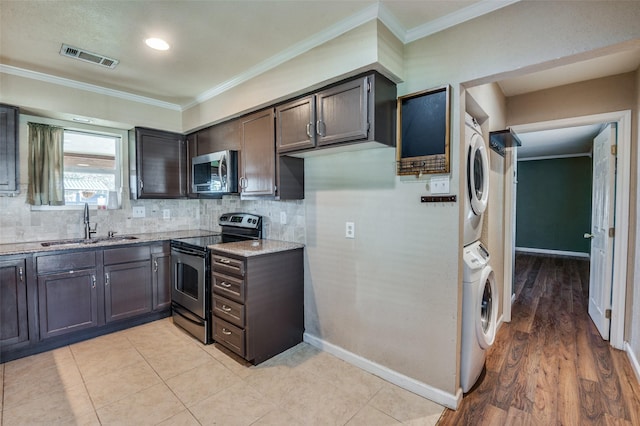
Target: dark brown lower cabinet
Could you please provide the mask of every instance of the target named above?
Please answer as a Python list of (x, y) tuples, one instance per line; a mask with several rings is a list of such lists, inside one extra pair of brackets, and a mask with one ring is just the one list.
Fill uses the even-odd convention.
[(171, 302), (171, 263), (169, 245), (165, 243), (166, 249), (163, 247), (163, 251), (158, 253), (152, 253), (152, 310), (156, 311), (170, 308)]
[(41, 339), (57, 336), (97, 326), (99, 322), (98, 309), (97, 273), (94, 268), (89, 270), (69, 271), (38, 276), (38, 295), (40, 334)]
[(104, 269), (105, 279), (104, 283), (105, 293), (105, 314), (107, 323), (140, 315), (151, 311), (151, 269), (149, 260), (144, 261), (130, 262), (121, 264), (105, 266)]
[(27, 291), (26, 258), (6, 260), (0, 260), (0, 347), (4, 347), (21, 343), (29, 340), (29, 336), (27, 308)]
[(212, 254), (212, 284), (213, 340), (254, 364), (258, 364), (294, 346), (302, 341), (304, 329), (303, 298), (303, 248), (245, 257), (214, 250)]

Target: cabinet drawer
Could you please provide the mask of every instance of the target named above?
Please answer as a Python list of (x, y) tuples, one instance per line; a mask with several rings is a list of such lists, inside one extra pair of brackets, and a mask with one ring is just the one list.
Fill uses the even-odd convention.
[(213, 253), (212, 256), (212, 269), (223, 273), (235, 275), (244, 276), (245, 272), (245, 264), (243, 260), (239, 260), (224, 256)]
[(214, 335), (213, 337), (214, 341), (221, 344), (237, 354), (244, 357), (245, 353), (245, 331), (219, 318), (214, 317), (213, 321), (214, 325)]
[(104, 249), (104, 264), (106, 265), (130, 262), (148, 260), (151, 258), (151, 253), (150, 246), (144, 246), (137, 245), (130, 247), (125, 247), (109, 249)]
[(245, 310), (244, 305), (234, 302), (218, 295), (214, 294), (212, 300), (212, 308), (214, 315), (215, 315), (239, 327), (244, 327), (245, 323)]
[(212, 275), (212, 284), (213, 292), (221, 295), (237, 302), (244, 303), (244, 280), (215, 272)]
[(79, 252), (75, 252), (51, 255), (38, 256), (36, 260), (36, 266), (37, 274), (42, 274), (61, 271), (69, 271), (87, 269), (94, 269), (96, 266), (96, 251), (81, 251)]

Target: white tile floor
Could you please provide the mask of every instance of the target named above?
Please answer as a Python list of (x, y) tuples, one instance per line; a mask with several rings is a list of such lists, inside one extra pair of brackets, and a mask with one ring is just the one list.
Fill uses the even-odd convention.
[(1, 424), (6, 426), (43, 424), (114, 425), (351, 425), (435, 425), (443, 411), (442, 407), (348, 364), (337, 358), (303, 343), (257, 366), (245, 365), (212, 345), (202, 345), (176, 327), (169, 318), (0, 365)]

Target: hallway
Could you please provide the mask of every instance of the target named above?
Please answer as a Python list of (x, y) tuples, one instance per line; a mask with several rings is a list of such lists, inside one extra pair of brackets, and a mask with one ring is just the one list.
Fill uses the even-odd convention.
[(512, 311), (512, 322), (503, 324), (487, 356), (486, 367), (475, 387), (465, 395), (458, 411), (446, 410), (437, 425), (567, 425), (610, 424), (640, 425), (640, 387), (625, 353), (612, 348), (607, 341), (602, 340), (587, 313), (589, 272), (589, 261), (518, 254), (516, 258), (516, 297)]

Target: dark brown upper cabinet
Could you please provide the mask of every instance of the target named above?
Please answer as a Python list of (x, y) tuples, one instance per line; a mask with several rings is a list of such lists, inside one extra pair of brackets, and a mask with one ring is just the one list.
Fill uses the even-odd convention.
[(276, 196), (276, 186), (275, 182), (276, 172), (274, 129), (274, 111), (272, 107), (241, 118), (240, 125), (242, 133), (242, 140), (240, 156), (239, 179), (239, 189), (241, 197), (246, 198), (257, 196)]
[(378, 73), (372, 73), (330, 86), (318, 92), (280, 105), (276, 107), (276, 140), (278, 153), (282, 154), (303, 156), (310, 153), (315, 153), (319, 148), (365, 142), (376, 142), (383, 145), (395, 146), (396, 85)]
[(18, 191), (19, 187), (19, 163), (18, 152), (19, 142), (18, 135), (19, 109), (13, 106), (0, 104), (0, 193), (14, 193)]
[(185, 198), (187, 193), (187, 153), (185, 137), (181, 134), (137, 127), (130, 131), (129, 143), (130, 159), (130, 182), (131, 198), (135, 199), (142, 198), (163, 199), (178, 198)]

